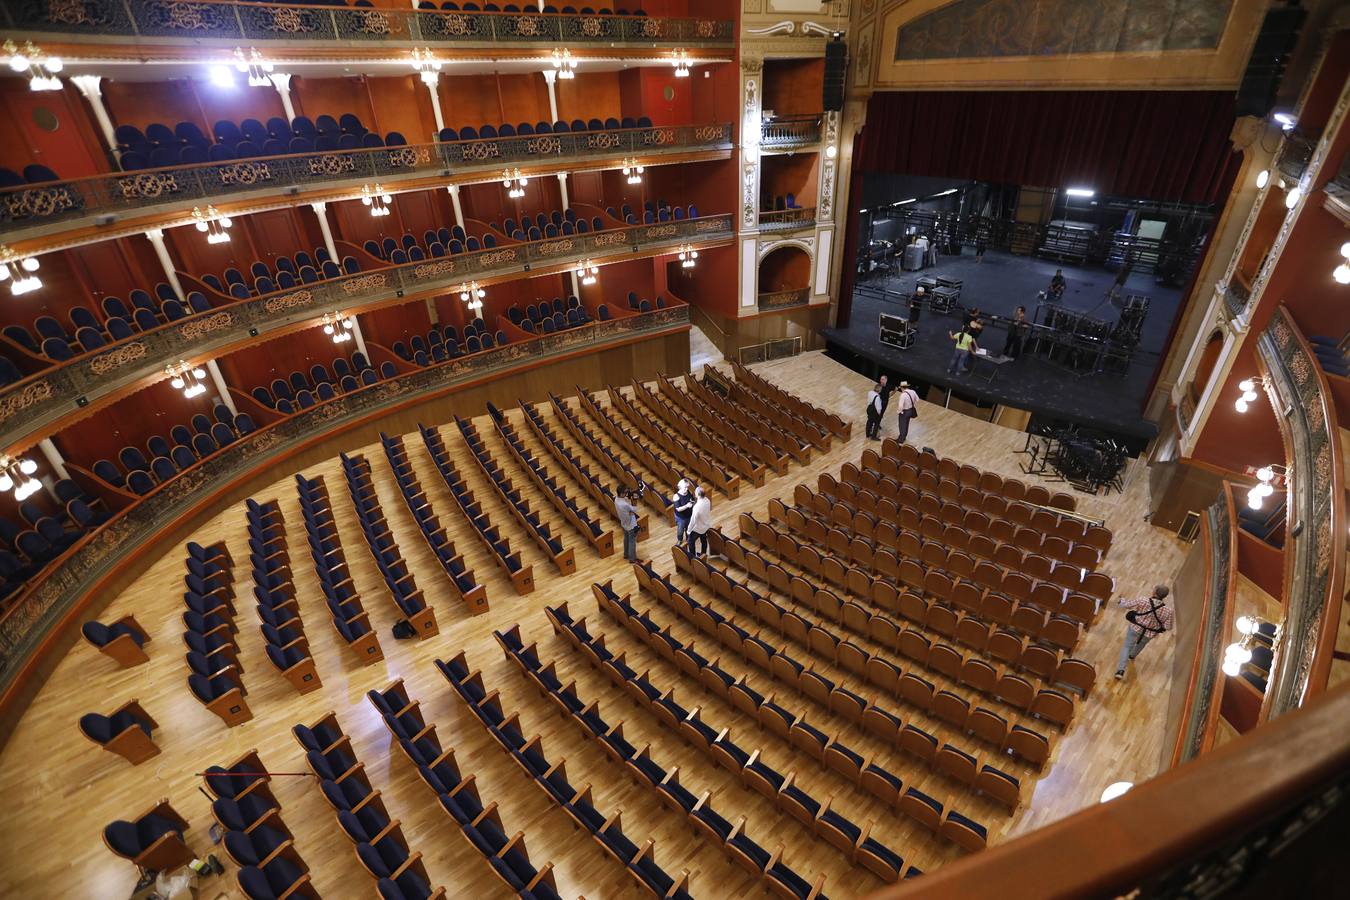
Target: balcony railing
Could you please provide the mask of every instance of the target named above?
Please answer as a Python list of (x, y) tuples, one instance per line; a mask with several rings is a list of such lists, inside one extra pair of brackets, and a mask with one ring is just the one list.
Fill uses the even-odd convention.
[(160, 485), (82, 539), (18, 594), (0, 603), (0, 695), (8, 700), (14, 679), (65, 614), (78, 606), (116, 566), (125, 564), (129, 554), (161, 537), (164, 529), (209, 501), (218, 490), (286, 459), (327, 432), (383, 415), (395, 406), (445, 393), (458, 385), (492, 375), (500, 375), (584, 348), (592, 350), (688, 324), (688, 306), (680, 305), (592, 324), (473, 354), (350, 391), (251, 432)]
[(767, 149), (776, 149), (797, 146), (804, 146), (820, 143), (823, 118), (820, 114), (776, 117), (762, 123), (761, 146)]
[(1224, 305), (1230, 319), (1235, 319), (1246, 311), (1251, 299), (1251, 290), (1241, 277), (1239, 273), (1235, 272), (1232, 279), (1227, 283), (1223, 296)]
[(792, 230), (797, 228), (810, 227), (814, 225), (816, 216), (816, 207), (797, 207), (789, 209), (763, 211), (759, 212), (759, 226), (762, 231)]
[(1297, 130), (1285, 134), (1276, 162), (1276, 168), (1291, 185), (1298, 185), (1306, 172), (1317, 144), (1317, 139), (1303, 134)]
[(388, 185), (406, 180), (493, 169), (507, 163), (547, 164), (572, 159), (617, 156), (637, 156), (693, 150), (730, 149), (731, 125), (709, 124), (546, 134), (265, 157), (124, 172), (0, 190), (0, 236), (10, 242), (49, 232), (56, 228), (90, 224), (106, 225), (130, 213), (149, 213), (180, 207), (185, 211), (202, 200), (222, 201), (315, 188), (354, 187), (377, 180)]
[(242, 2), (210, 2), (206, 0), (16, 0), (0, 4), (0, 20), (9, 30), (60, 35), (65, 39), (87, 37), (103, 41), (118, 37), (155, 43), (217, 41), (265, 46), (270, 41), (321, 47), (324, 43), (357, 44), (495, 44), (604, 45), (625, 44), (732, 45), (735, 36), (733, 20), (612, 15), (476, 12)]
[(809, 303), (810, 291), (809, 287), (800, 289), (784, 290), (758, 294), (758, 308), (763, 309), (781, 308)]
[(172, 361), (200, 359), (214, 351), (251, 340), (264, 332), (315, 319), (326, 312), (367, 309), (381, 304), (456, 291), (462, 283), (530, 270), (564, 267), (575, 262), (687, 244), (698, 246), (731, 238), (733, 227), (731, 215), (717, 215), (520, 243), (363, 272), (225, 304), (136, 335), (46, 369), (0, 390), (0, 446), (13, 446), (80, 407), (112, 395), (142, 379), (155, 377)]

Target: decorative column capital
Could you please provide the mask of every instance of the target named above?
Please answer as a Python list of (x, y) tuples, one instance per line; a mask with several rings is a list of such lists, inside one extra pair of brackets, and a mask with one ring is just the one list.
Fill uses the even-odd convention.
[(557, 76), (557, 71), (553, 69), (545, 69), (542, 73), (547, 83), (551, 86), (555, 84)]
[(162, 243), (164, 234), (162, 229), (158, 228), (153, 228), (145, 231), (145, 236), (153, 243)]
[(101, 97), (101, 86), (102, 76), (89, 74), (82, 74), (80, 75), (71, 76), (68, 80), (72, 83), (87, 97)]
[(570, 173), (566, 172), (560, 172), (555, 174), (559, 181), (565, 183)]
[(326, 213), (327, 205), (325, 201), (318, 201), (310, 204), (310, 205), (314, 212), (320, 216), (322, 216)]
[(288, 92), (292, 74), (284, 72), (274, 72), (268, 74), (268, 78), (278, 92)]
[(459, 188), (458, 184), (451, 184), (446, 187), (448, 193), (453, 196), (458, 197), (459, 193)]

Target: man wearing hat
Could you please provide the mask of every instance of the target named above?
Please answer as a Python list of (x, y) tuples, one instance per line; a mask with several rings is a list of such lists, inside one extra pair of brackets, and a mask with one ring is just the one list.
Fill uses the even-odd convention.
[(671, 496), (677, 530), (676, 543), (680, 545), (684, 545), (695, 501), (689, 482), (685, 479), (680, 479), (677, 488), (677, 493)]
[(898, 440), (902, 443), (906, 442), (910, 423), (912, 419), (917, 418), (918, 414), (917, 405), (917, 392), (912, 389), (907, 381), (901, 381), (898, 390)]

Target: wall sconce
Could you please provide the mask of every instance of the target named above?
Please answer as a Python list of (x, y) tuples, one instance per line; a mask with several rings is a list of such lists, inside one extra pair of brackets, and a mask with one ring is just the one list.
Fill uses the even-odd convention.
[(362, 188), (362, 204), (370, 208), (371, 217), (381, 217), (390, 215), (391, 211), (390, 206), (393, 197), (383, 190), (382, 186), (377, 183), (372, 187), (366, 184)]
[(835, 159), (838, 154), (838, 148), (832, 144), (826, 147), (826, 155), (828, 159)]
[(1258, 174), (1256, 181), (1256, 187), (1259, 189), (1263, 189), (1268, 185), (1270, 178), (1270, 171), (1267, 169), (1263, 169)]
[(691, 269), (695, 267), (699, 255), (697, 250), (693, 249), (691, 245), (685, 245), (680, 248), (678, 256), (683, 269)]
[(35, 273), (41, 265), (36, 257), (23, 257), (6, 247), (0, 245), (0, 281), (9, 280), (11, 295), (18, 296), (40, 289), (44, 284)]
[(503, 185), (507, 190), (509, 199), (519, 199), (524, 197), (525, 193), (524, 188), (528, 183), (528, 179), (522, 176), (520, 170), (517, 168), (513, 170), (509, 169), (503, 171), (502, 180)]
[(485, 290), (479, 286), (477, 282), (473, 281), (466, 284), (461, 284), (460, 297), (461, 301), (465, 303), (466, 307), (471, 311), (478, 312), (482, 310), (482, 301), (485, 296)]
[(582, 263), (575, 271), (582, 285), (588, 286), (596, 283), (599, 269), (589, 258)]
[(1278, 475), (1282, 481), (1287, 480), (1288, 469), (1283, 466), (1265, 466), (1258, 469), (1256, 473), (1258, 484), (1249, 489), (1247, 497), (1249, 509), (1257, 510), (1261, 509), (1265, 498), (1273, 494), (1275, 490), (1273, 483)]
[(411, 65), (418, 74), (423, 82), (428, 85), (433, 85), (437, 82), (443, 63), (435, 57), (430, 48), (415, 48), (411, 51), (412, 55)]
[(628, 185), (637, 185), (642, 183), (642, 176), (645, 171), (645, 167), (638, 164), (635, 159), (624, 159), (621, 173), (626, 177)]
[(247, 54), (237, 46), (234, 51), (234, 68), (239, 72), (247, 75), (247, 82), (250, 87), (268, 87), (273, 85), (267, 75), (273, 71), (273, 64), (264, 60), (260, 52), (255, 48), (250, 48)]
[(1239, 675), (1242, 666), (1251, 661), (1253, 655), (1252, 648), (1255, 643), (1272, 643), (1278, 636), (1279, 631), (1278, 626), (1272, 626), (1272, 634), (1262, 633), (1261, 626), (1272, 624), (1258, 617), (1239, 616), (1234, 625), (1241, 636), (1239, 640), (1226, 646), (1222, 671), (1231, 678)]
[(1299, 186), (1295, 185), (1287, 191), (1284, 201), (1287, 210), (1293, 210), (1298, 203), (1302, 196), (1302, 190)]
[(1235, 402), (1235, 409), (1240, 413), (1247, 412), (1251, 403), (1255, 402), (1259, 396), (1256, 389), (1259, 386), (1263, 388), (1267, 385), (1265, 375), (1258, 379), (1245, 379), (1238, 383), (1238, 388), (1241, 393), (1239, 397)]
[(572, 57), (568, 48), (553, 49), (551, 57), (552, 65), (559, 79), (570, 80), (575, 77), (575, 71), (579, 62)]
[(3, 45), (3, 51), (9, 55), (8, 62), (11, 69), (17, 73), (28, 73), (30, 91), (49, 91), (60, 90), (62, 86), (60, 80), (56, 75), (64, 69), (63, 59), (53, 56), (48, 56), (43, 60), (41, 50), (31, 42), (26, 42), (21, 49), (11, 40), (6, 40)]
[(333, 342), (339, 344), (351, 340), (355, 326), (354, 318), (346, 316), (340, 312), (330, 312), (323, 315), (322, 320), (324, 333), (330, 335)]
[(1342, 284), (1350, 284), (1350, 241), (1341, 245), (1340, 249), (1340, 253), (1344, 261), (1333, 270), (1333, 277), (1336, 282)]
[(167, 366), (165, 372), (170, 378), (172, 387), (182, 391), (185, 398), (191, 399), (205, 393), (206, 387), (203, 381), (207, 374), (205, 370), (180, 360), (177, 364)]
[(675, 49), (673, 56), (672, 63), (675, 69), (674, 76), (681, 78), (686, 78), (690, 76), (690, 58), (688, 52), (682, 49)]
[(213, 205), (209, 205), (204, 212), (199, 206), (192, 209), (192, 216), (195, 221), (196, 230), (207, 234), (208, 244), (217, 244), (230, 241), (230, 236), (227, 231), (232, 225), (232, 220), (227, 216), (222, 216)]

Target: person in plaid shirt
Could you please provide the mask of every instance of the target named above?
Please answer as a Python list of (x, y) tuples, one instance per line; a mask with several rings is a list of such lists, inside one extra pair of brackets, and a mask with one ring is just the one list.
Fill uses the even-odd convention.
[(1174, 624), (1173, 610), (1164, 602), (1170, 593), (1166, 585), (1157, 585), (1150, 597), (1119, 601), (1120, 606), (1125, 607), (1128, 624), (1115, 675), (1117, 681), (1124, 678), (1129, 661), (1134, 660), (1152, 639), (1172, 629)]

